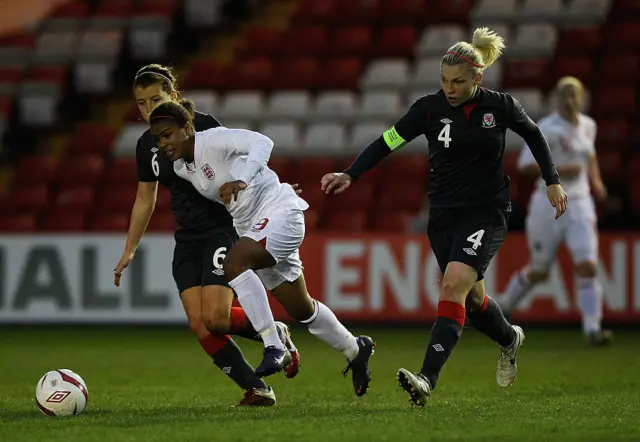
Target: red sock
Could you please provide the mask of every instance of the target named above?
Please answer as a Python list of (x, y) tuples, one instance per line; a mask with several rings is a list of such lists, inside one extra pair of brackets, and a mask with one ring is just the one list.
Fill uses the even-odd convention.
[(489, 304), (489, 297), (486, 295), (485, 295), (482, 306), (480, 307), (479, 311), (482, 312), (486, 311)]
[(230, 333), (235, 334), (246, 329), (249, 322), (245, 312), (241, 307), (232, 307), (230, 314)]
[(448, 301), (439, 301), (438, 305), (437, 316), (445, 317), (452, 320), (457, 322), (464, 328), (466, 312), (465, 307), (461, 305), (454, 302)]
[(208, 355), (213, 356), (215, 355), (230, 342), (230, 335), (225, 335), (221, 337), (217, 337), (210, 334), (205, 337), (198, 340), (201, 346)]

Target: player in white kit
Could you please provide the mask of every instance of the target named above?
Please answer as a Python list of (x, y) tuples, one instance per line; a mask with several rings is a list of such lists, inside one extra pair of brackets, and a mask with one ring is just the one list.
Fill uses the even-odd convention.
[(178, 102), (167, 102), (156, 107), (150, 115), (150, 130), (156, 139), (158, 147), (173, 161), (176, 174), (191, 183), (205, 197), (225, 204), (234, 221), (234, 225), (240, 238), (223, 261), (223, 269), (250, 321), (261, 335), (265, 346), (264, 357), (255, 374), (262, 377), (281, 371), (292, 357), (279, 338), (265, 288), (277, 298), (289, 315), (307, 325), (311, 333), (345, 354), (349, 364), (344, 374), (351, 370), (354, 388), (357, 395), (365, 395), (370, 381), (369, 359), (376, 344), (367, 336), (355, 337), (341, 324), (331, 310), (320, 302), (311, 298), (307, 291), (298, 250), (305, 235), (304, 212), (308, 207), (290, 185), (280, 183), (278, 176), (267, 166), (274, 143), (267, 137), (254, 131), (219, 127), (196, 133), (189, 113)]
[[(590, 345), (604, 345), (610, 342), (612, 335), (610, 331), (601, 329), (602, 311), (602, 288), (597, 276), (598, 248), (597, 218), (591, 191), (598, 200), (606, 198), (607, 190), (601, 179), (594, 146), (597, 128), (595, 121), (580, 111), (584, 98), (584, 88), (579, 79), (572, 77), (563, 77), (557, 84), (557, 110), (540, 121), (539, 126), (549, 144), (555, 164), (571, 203), (563, 217), (556, 220), (554, 210), (548, 205), (545, 183), (539, 179), (530, 201), (526, 223), (526, 232), (530, 254), (530, 264), (514, 274), (510, 281), (504, 298), (501, 302), (503, 310), (510, 311), (523, 299), (533, 286), (547, 278), (548, 272), (555, 259), (559, 246), (564, 241), (571, 253), (577, 278), (577, 302), (582, 314), (583, 330)], [(530, 175), (539, 174), (539, 168), (526, 145), (521, 152), (518, 165), (522, 173)]]

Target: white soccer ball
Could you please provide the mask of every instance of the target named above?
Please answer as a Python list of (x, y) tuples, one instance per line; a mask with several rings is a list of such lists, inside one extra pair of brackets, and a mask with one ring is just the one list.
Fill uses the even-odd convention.
[(88, 391), (85, 382), (79, 375), (68, 369), (60, 369), (46, 373), (39, 381), (36, 387), (36, 403), (41, 412), (50, 416), (58, 416), (77, 415), (83, 412), (87, 404), (88, 398)]

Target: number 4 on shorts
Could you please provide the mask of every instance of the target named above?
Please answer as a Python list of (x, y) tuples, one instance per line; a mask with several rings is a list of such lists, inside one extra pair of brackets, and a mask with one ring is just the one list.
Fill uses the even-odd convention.
[(466, 240), (472, 243), (472, 247), (475, 251), (476, 250), (482, 245), (481, 241), (486, 230), (482, 229), (470, 235)]

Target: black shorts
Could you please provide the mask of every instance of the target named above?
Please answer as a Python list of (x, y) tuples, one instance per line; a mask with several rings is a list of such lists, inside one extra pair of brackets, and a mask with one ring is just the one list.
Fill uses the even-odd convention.
[(174, 251), (172, 267), (173, 277), (180, 293), (191, 287), (201, 286), (216, 285), (228, 287), (228, 282), (222, 267), (223, 260), (238, 238), (235, 230), (224, 233), (220, 233), (205, 239), (177, 242)]
[(429, 213), (428, 226), (428, 235), (432, 249), (443, 275), (449, 262), (460, 262), (468, 265), (477, 271), (479, 280), (483, 279), (486, 269), (505, 239), (508, 228), (508, 219), (510, 208), (482, 207), (458, 207), (454, 208), (432, 208)]

